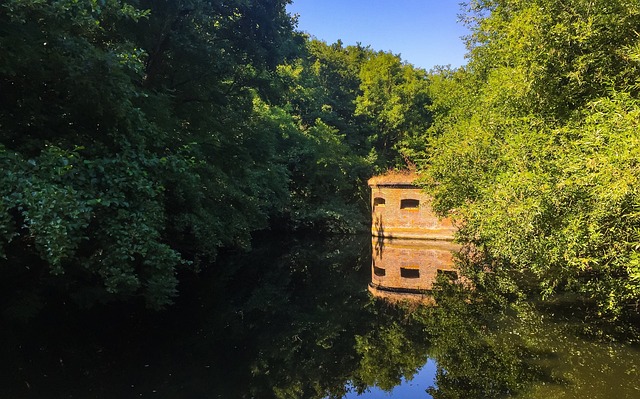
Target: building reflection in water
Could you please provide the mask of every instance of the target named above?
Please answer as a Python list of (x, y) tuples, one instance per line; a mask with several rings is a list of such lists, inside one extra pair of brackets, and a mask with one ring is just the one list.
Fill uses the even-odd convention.
[(453, 254), (460, 249), (460, 246), (449, 241), (439, 241), (404, 239), (383, 239), (375, 236), (372, 243), (372, 280), (369, 286), (369, 290), (374, 296), (392, 301), (408, 300), (429, 303), (433, 302), (430, 292), (439, 274), (448, 274), (451, 279), (459, 279), (453, 260)]

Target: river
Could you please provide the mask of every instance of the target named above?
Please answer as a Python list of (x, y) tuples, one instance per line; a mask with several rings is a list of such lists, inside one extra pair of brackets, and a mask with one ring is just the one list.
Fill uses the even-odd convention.
[[(106, 304), (83, 310), (68, 301), (51, 301), (38, 316), (25, 322), (14, 311), (3, 310), (0, 391), (5, 398), (365, 398), (640, 398), (640, 354), (635, 326), (600, 322), (584, 304), (567, 297), (543, 304), (473, 286), (460, 279), (451, 263), (451, 248), (441, 243), (374, 242), (367, 236), (325, 239), (272, 238), (259, 240), (250, 253), (224, 253), (217, 264), (197, 274), (181, 272), (180, 296), (173, 307), (156, 314), (132, 304)], [(406, 282), (412, 297), (397, 298)], [(431, 287), (440, 275), (441, 285)]]

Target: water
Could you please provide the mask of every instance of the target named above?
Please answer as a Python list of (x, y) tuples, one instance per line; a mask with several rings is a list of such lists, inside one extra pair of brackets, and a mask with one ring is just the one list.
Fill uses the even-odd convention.
[[(460, 281), (449, 263), (450, 257), (440, 243), (430, 243), (427, 247), (400, 242), (371, 242), (369, 237), (340, 238), (329, 240), (275, 239), (258, 243), (250, 254), (225, 254), (217, 265), (198, 275), (183, 272), (180, 297), (174, 307), (156, 315), (129, 303), (96, 306), (89, 310), (79, 310), (72, 302), (51, 298), (38, 316), (25, 323), (3, 311), (0, 354), (0, 397), (23, 398), (369, 398), (640, 398), (640, 356), (632, 326), (596, 323), (587, 306), (567, 298), (543, 306), (483, 290), (470, 290), (467, 284), (448, 284), (434, 290), (431, 284), (438, 275)], [(396, 294), (405, 282), (418, 302), (390, 304), (395, 298), (378, 299), (371, 293)]]
[(426, 364), (419, 369), (413, 377), (409, 380), (403, 377), (400, 383), (392, 389), (387, 391), (375, 386), (369, 387), (366, 392), (360, 393), (353, 391), (348, 393), (343, 397), (346, 399), (377, 399), (400, 398), (414, 398), (425, 397), (432, 398), (425, 392), (428, 388), (434, 385), (437, 368), (436, 364), (433, 360), (429, 359)]

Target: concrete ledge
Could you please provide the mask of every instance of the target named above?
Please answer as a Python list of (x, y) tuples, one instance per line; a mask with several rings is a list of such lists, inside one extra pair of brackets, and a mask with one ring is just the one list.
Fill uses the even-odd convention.
[(372, 228), (372, 236), (393, 239), (407, 239), (426, 240), (449, 241), (454, 241), (454, 232), (449, 230), (439, 230), (413, 229), (409, 230), (399, 229), (387, 228), (381, 233), (378, 229)]
[(435, 301), (432, 295), (429, 291), (421, 290), (405, 290), (391, 289), (383, 287), (370, 283), (368, 287), (369, 292), (375, 297), (383, 299), (392, 302), (409, 302), (416, 303), (416, 302), (427, 305), (435, 305)]

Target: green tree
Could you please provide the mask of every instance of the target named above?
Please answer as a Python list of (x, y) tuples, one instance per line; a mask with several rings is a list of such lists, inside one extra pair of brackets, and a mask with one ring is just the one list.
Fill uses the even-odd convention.
[(175, 295), (177, 266), (203, 258), (212, 259), (220, 245), (247, 244), (251, 231), (266, 226), (269, 213), (286, 201), (288, 178), (275, 153), (279, 131), (264, 129), (257, 123), (253, 100), (273, 95), (269, 78), (277, 65), (297, 49), (290, 16), (285, 13), (285, 1), (233, 2), (207, 1), (62, 1), (52, 2), (8, 1), (0, 5), (0, 89), (0, 160), (4, 168), (0, 183), (1, 234), (0, 253), (4, 267), (42, 270), (41, 277), (87, 300), (142, 296), (150, 307), (162, 307)]
[[(458, 217), (461, 224), (460, 239), (471, 243), (491, 261), (491, 268), (513, 282), (528, 280), (536, 281), (539, 292), (546, 297), (567, 289), (581, 293), (599, 303), (603, 312), (614, 316), (639, 299), (637, 210), (640, 204), (637, 188), (640, 172), (636, 164), (638, 101), (638, 36), (632, 27), (640, 23), (640, 9), (638, 4), (620, 1), (471, 1), (468, 17), (472, 28), (469, 65), (461, 71), (441, 73), (433, 95), (436, 115), (434, 150), (424, 179), (436, 197), (435, 206), (440, 212)], [(452, 91), (460, 93), (450, 102), (446, 96)]]
[(431, 115), (428, 109), (430, 102), (428, 94), (428, 77), (426, 71), (416, 68), (409, 64), (402, 63), (400, 57), (390, 53), (380, 52), (371, 55), (363, 65), (360, 71), (360, 86), (362, 93), (356, 100), (356, 115), (364, 115), (375, 129), (369, 139), (372, 143), (373, 157), (378, 158), (378, 164), (383, 168), (406, 166), (407, 159), (414, 162), (425, 157), (423, 144), (431, 121)]
[(282, 106), (271, 109), (284, 133), (280, 152), (290, 174), (290, 200), (282, 214), (284, 222), (276, 223), (294, 229), (304, 229), (319, 232), (351, 232), (365, 229), (368, 222), (368, 194), (365, 182), (372, 173), (371, 163), (365, 157), (368, 153), (365, 145), (371, 128), (362, 118), (354, 115), (355, 107), (354, 101), (359, 93), (359, 68), (369, 50), (358, 46), (343, 47), (340, 42), (331, 45), (315, 40), (308, 40), (304, 51), (299, 58), (278, 67), (278, 75), (285, 88), (282, 95)]

